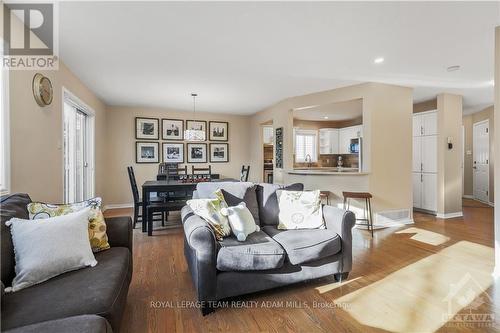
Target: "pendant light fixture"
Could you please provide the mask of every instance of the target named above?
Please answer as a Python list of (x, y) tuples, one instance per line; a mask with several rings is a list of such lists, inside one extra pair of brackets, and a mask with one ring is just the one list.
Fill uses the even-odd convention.
[[(184, 132), (184, 139), (188, 141), (205, 141), (206, 136), (206, 132), (202, 129), (201, 124), (199, 129), (196, 128), (192, 129), (187, 128)], [(193, 121), (197, 120), (196, 119), (195, 117), (196, 107), (196, 100), (197, 94), (192, 92), (191, 96), (193, 97)]]

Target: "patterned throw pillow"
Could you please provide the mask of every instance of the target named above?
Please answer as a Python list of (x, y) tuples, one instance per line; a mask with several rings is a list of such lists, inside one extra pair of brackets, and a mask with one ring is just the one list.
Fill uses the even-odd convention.
[(110, 248), (106, 231), (106, 224), (101, 209), (100, 210), (102, 200), (99, 196), (85, 201), (68, 204), (50, 204), (39, 202), (33, 202), (27, 205), (30, 220), (41, 219), (64, 215), (82, 210), (87, 207), (91, 207), (88, 226), (89, 239), (93, 253), (108, 249)]
[(282, 230), (299, 229), (309, 229), (324, 228), (321, 203), (319, 190), (313, 191), (294, 191), (278, 190), (276, 191), (279, 207), (279, 223), (277, 228)]
[(231, 231), (227, 217), (221, 214), (221, 209), (228, 206), (222, 201), (217, 198), (215, 199), (196, 199), (188, 200), (187, 203), (194, 213), (202, 218), (206, 220), (213, 229), (217, 240), (221, 240), (225, 237), (230, 235)]

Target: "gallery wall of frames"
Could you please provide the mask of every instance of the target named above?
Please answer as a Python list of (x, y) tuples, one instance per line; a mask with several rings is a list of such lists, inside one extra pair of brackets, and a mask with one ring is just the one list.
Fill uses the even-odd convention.
[[(229, 162), (229, 126), (228, 122), (218, 121), (189, 120), (161, 118), (136, 117), (135, 122), (136, 154), (136, 163), (158, 163), (162, 162), (173, 163), (225, 163)], [(190, 141), (184, 140), (184, 131), (188, 129), (193, 130), (203, 130), (206, 134), (203, 141)]]

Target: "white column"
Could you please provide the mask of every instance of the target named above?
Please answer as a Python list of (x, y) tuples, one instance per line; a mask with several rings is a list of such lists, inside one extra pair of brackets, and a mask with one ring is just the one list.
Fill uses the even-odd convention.
[[(495, 246), (495, 270), (494, 275), (500, 279), (500, 194), (500, 163), (497, 163), (498, 159), (495, 161), (494, 174), (495, 204), (494, 213), (494, 224)], [(495, 30), (495, 55), (494, 94), (495, 98), (494, 115), (494, 124), (496, 133), (500, 133), (497, 129), (500, 129), (500, 25)], [(494, 148), (496, 157), (500, 159), (500, 145), (496, 138)]]

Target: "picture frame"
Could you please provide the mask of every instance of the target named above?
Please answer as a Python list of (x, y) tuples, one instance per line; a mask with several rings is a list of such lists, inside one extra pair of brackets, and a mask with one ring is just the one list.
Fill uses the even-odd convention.
[(162, 118), (162, 140), (173, 141), (184, 141), (184, 120), (180, 119), (168, 119)]
[(159, 140), (159, 118), (135, 117), (135, 130), (136, 134), (134, 138), (142, 140)]
[(155, 142), (137, 141), (136, 144), (136, 163), (140, 164), (153, 163), (159, 163), (159, 143)]
[(187, 151), (187, 163), (207, 163), (207, 144), (205, 143), (188, 143), (186, 153)]
[(210, 143), (210, 163), (225, 163), (229, 162), (229, 147), (228, 143)]
[(218, 121), (209, 121), (209, 140), (212, 141), (222, 141), (227, 142), (228, 140), (228, 132), (229, 126), (228, 122)]
[(205, 138), (201, 141), (206, 141), (207, 139), (206, 135), (207, 127), (207, 123), (206, 121), (198, 120), (186, 120), (186, 130), (194, 129), (201, 130), (205, 132)]
[(162, 143), (163, 162), (168, 163), (184, 163), (184, 143)]

